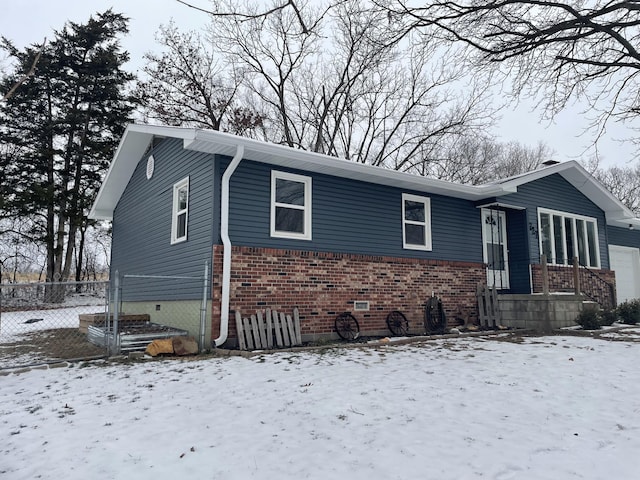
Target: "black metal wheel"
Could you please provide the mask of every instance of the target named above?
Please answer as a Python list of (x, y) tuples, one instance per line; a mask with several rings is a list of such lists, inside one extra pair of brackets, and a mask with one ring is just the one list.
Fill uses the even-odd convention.
[(441, 300), (437, 297), (430, 297), (425, 306), (425, 316), (424, 325), (427, 333), (445, 333), (447, 323), (446, 316), (444, 312)]
[(405, 336), (409, 333), (409, 328), (408, 321), (403, 313), (396, 310), (389, 313), (386, 319), (387, 326), (393, 335), (398, 336)]
[(359, 335), (359, 325), (357, 321), (353, 315), (348, 312), (344, 312), (337, 317), (335, 321), (335, 329), (340, 338), (347, 340), (355, 340)]

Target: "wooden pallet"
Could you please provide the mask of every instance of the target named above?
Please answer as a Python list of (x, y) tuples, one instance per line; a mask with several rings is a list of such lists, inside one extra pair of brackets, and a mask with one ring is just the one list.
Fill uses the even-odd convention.
[(480, 325), (485, 327), (494, 328), (500, 326), (501, 320), (500, 312), (498, 304), (497, 289), (494, 287), (489, 287), (486, 285), (478, 284), (476, 294), (478, 305)]
[(294, 346), (302, 344), (300, 329), (300, 322), (298, 309), (294, 307), (293, 316), (274, 310), (268, 309), (264, 311), (257, 311), (255, 315), (243, 318), (241, 312), (237, 310), (235, 311), (238, 345), (240, 350), (271, 349), (275, 347), (281, 348)]

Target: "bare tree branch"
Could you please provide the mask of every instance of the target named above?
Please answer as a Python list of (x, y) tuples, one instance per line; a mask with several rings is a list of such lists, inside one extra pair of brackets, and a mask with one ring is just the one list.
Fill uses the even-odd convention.
[(22, 76), (18, 80), (10, 90), (5, 94), (3, 96), (1, 100), (3, 101), (9, 99), (22, 84), (35, 74), (36, 68), (42, 54), (46, 45), (46, 36), (40, 49), (36, 55), (29, 71)]
[(293, 9), (300, 24), (302, 33), (309, 33), (309, 30), (295, 1), (293, 0), (289, 0), (268, 10), (259, 13), (251, 14), (243, 13), (239, 11), (222, 12), (217, 10), (209, 10), (198, 7), (184, 0), (175, 0), (178, 2), (186, 6), (216, 17), (235, 17), (245, 21), (255, 19), (264, 19), (267, 17), (288, 7)]
[(422, 7), (404, 0), (377, 0), (377, 4), (388, 11), (391, 17), (405, 23), (407, 31), (418, 31), (426, 35), (438, 35), (467, 46), (478, 71), (498, 70), (512, 79), (513, 97), (530, 96), (540, 99), (546, 115), (551, 118), (575, 99), (587, 100), (596, 138), (604, 131), (608, 120), (634, 120), (640, 110), (639, 84), (637, 76), (640, 70), (640, 2), (616, 0), (571, 0), (565, 1), (543, 0), (445, 0), (430, 2)]

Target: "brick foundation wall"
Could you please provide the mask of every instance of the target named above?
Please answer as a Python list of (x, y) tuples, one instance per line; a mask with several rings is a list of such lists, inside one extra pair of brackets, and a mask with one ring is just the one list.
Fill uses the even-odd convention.
[[(433, 292), (441, 299), (450, 324), (455, 322), (456, 317), (477, 322), (476, 285), (486, 281), (484, 265), (479, 263), (440, 261), (375, 256), (247, 247), (233, 247), (231, 276), (229, 338), (236, 337), (233, 311), (239, 310), (244, 314), (253, 314), (257, 309), (273, 308), (289, 312), (295, 307), (299, 308), (303, 336), (333, 333), (335, 316), (344, 311), (352, 312), (359, 322), (362, 333), (388, 331), (385, 321), (388, 313), (393, 310), (401, 310), (407, 318), (412, 332), (423, 333), (424, 303)], [(223, 246), (217, 244), (214, 248), (213, 284), (213, 334), (219, 333)], [(353, 311), (354, 301), (370, 301), (370, 311)]]

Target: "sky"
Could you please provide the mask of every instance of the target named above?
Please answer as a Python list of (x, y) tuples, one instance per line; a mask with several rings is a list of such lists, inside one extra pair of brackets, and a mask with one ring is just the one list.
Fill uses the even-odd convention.
[[(67, 20), (85, 22), (91, 14), (112, 7), (114, 11), (123, 13), (130, 18), (130, 35), (121, 42), (131, 56), (129, 70), (134, 72), (144, 64), (142, 55), (156, 47), (154, 35), (160, 25), (168, 23), (172, 18), (180, 28), (197, 30), (207, 24), (207, 18), (203, 13), (172, 0), (18, 0), (3, 2), (0, 17), (0, 34), (10, 39), (20, 47), (51, 37), (53, 29), (60, 29)], [(581, 105), (575, 105), (555, 118), (553, 122), (541, 121), (534, 101), (524, 100), (517, 106), (506, 108), (494, 130), (497, 140), (505, 142), (515, 140), (532, 147), (541, 141), (549, 145), (556, 153), (554, 159), (560, 161), (587, 159), (595, 153), (592, 147), (592, 134), (581, 135), (588, 124)], [(637, 159), (632, 146), (617, 141), (632, 136), (630, 129), (612, 123), (598, 147), (603, 166), (628, 166), (636, 163)], [(193, 4), (206, 8), (208, 0), (192, 0)]]
[(0, 478), (16, 480), (128, 480), (149, 480), (191, 478), (242, 480), (348, 479), (353, 480), (390, 479), (598, 480), (637, 478), (640, 467), (640, 370), (636, 364), (640, 351), (640, 327), (604, 334), (604, 339), (572, 336), (512, 337), (508, 334), (490, 337), (453, 338), (412, 344), (255, 355), (250, 359), (239, 357), (72, 363), (64, 367), (0, 375)]

